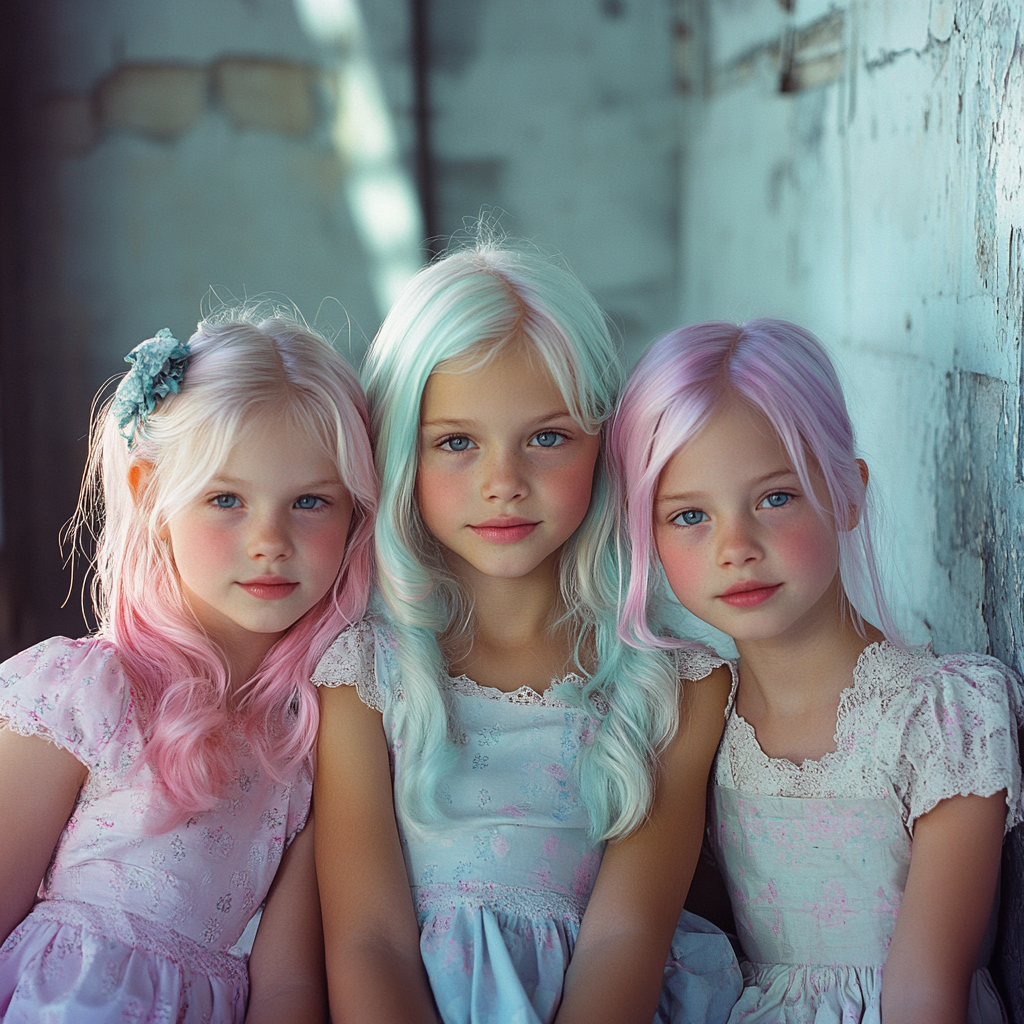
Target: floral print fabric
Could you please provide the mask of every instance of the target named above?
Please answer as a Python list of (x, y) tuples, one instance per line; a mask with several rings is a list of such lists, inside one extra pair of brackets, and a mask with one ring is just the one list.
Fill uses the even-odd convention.
[[(725, 878), (743, 951), (746, 987), (730, 1018), (731, 1024), (853, 1024), (880, 1021), (881, 973), (906, 885), (912, 849), (913, 823), (942, 800), (955, 795), (1007, 793), (1007, 829), (1022, 819), (1017, 729), (1024, 719), (1019, 680), (995, 659), (972, 655), (936, 656), (924, 649), (903, 651), (882, 642), (868, 647), (858, 660), (853, 685), (842, 694), (837, 718), (836, 751), (800, 765), (763, 754), (751, 726), (731, 709), (715, 766), (710, 839)], [(970, 1024), (993, 1024), (1006, 1020), (987, 969), (975, 973), (970, 999)]]
[(115, 1021), (232, 1022), (244, 1019), (248, 984), (245, 960), (231, 951), (251, 917), (263, 902), (286, 846), (306, 821), (313, 781), (307, 765), (288, 784), (266, 780), (241, 734), (233, 738), (236, 773), (219, 807), (194, 815), (177, 828), (153, 835), (146, 830), (155, 781), (147, 765), (139, 766), (142, 736), (128, 682), (112, 647), (102, 641), (53, 638), (0, 665), (0, 722), (19, 734), (40, 736), (70, 752), (90, 770), (42, 883), (35, 908), (0, 948), (0, 1019), (6, 1021)]
[[(559, 1004), (565, 974), (605, 847), (587, 836), (589, 820), (572, 778), (575, 758), (600, 721), (556, 699), (550, 689), (541, 694), (527, 687), (508, 694), (461, 677), (447, 680), (453, 720), (460, 735), (456, 762), (444, 779), (442, 794), (448, 821), (425, 835), (407, 830), (399, 820), (408, 873), (421, 930), (420, 947), (441, 1019), (447, 1024), (552, 1021)], [(741, 986), (738, 968), (726, 937), (701, 919), (683, 914), (667, 966), (657, 1021), (725, 1021)], [(322, 685), (355, 685), (364, 702), (382, 712), (396, 775), (402, 771), (401, 745), (395, 741), (395, 709), (402, 698), (392, 635), (382, 624), (368, 621), (347, 630), (326, 655), (312, 678)], [(682, 676), (699, 679), (720, 662), (708, 653), (680, 659)]]

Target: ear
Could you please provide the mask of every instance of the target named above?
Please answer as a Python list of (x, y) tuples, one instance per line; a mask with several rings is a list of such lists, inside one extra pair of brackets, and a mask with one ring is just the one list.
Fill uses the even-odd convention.
[[(859, 524), (860, 516), (860, 511), (856, 506), (851, 506), (848, 511), (847, 523), (846, 527), (847, 531), (852, 530)], [(859, 458), (855, 460), (862, 480), (865, 487), (867, 486), (869, 477), (869, 471), (866, 462)]]
[(151, 462), (140, 459), (135, 459), (130, 463), (127, 473), (127, 480), (136, 508), (140, 506), (143, 496), (153, 474), (154, 467)]

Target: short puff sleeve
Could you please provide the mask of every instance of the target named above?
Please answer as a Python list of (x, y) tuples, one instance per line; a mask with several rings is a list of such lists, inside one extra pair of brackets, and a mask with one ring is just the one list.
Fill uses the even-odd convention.
[(355, 686), (359, 697), (368, 707), (383, 712), (387, 704), (385, 689), (378, 681), (376, 650), (386, 638), (377, 635), (383, 628), (373, 624), (369, 619), (364, 619), (342, 632), (325, 653), (313, 673), (312, 682), (319, 686), (335, 687), (343, 685)]
[(675, 666), (677, 677), (682, 680), (689, 681), (698, 681), (705, 678), (715, 669), (729, 663), (709, 647), (697, 642), (687, 642), (687, 646), (673, 649), (671, 653)]
[(968, 653), (927, 658), (905, 691), (906, 701), (894, 700), (885, 714), (888, 721), (878, 734), (882, 755), (891, 758), (889, 768), (894, 788), (905, 808), (908, 829), (942, 800), (959, 795), (990, 796), (1004, 789), (1007, 793), (1007, 832), (1024, 818), (1021, 796), (1021, 770), (1017, 733), (1024, 721), (1021, 682), (1014, 672), (993, 658)]
[(107, 642), (94, 639), (73, 640), (55, 636), (17, 655), (0, 665), (0, 722), (4, 728), (25, 736), (38, 735), (66, 750), (93, 772), (118, 769), (130, 737), (134, 710), (129, 683), (115, 651)]

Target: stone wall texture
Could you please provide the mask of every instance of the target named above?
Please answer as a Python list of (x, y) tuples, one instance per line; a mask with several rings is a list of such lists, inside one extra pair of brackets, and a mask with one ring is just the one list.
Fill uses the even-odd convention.
[[(820, 0), (682, 0), (677, 6), (677, 77), (684, 96), (681, 321), (773, 315), (803, 323), (827, 342), (840, 366), (882, 514), (881, 542), (896, 606), (912, 641), (932, 640), (937, 650), (983, 650), (1023, 669), (1024, 493), (1021, 466), (1024, 179), (1024, 9), (1003, 0), (928, 0), (839, 2)], [(1024, 1022), (1024, 835), (1019, 828), (1006, 847), (998, 972), (1014, 1020)]]

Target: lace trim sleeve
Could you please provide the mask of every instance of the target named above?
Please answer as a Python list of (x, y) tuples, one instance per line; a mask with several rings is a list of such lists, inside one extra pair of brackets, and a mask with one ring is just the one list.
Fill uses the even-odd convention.
[(376, 678), (375, 665), (375, 644), (374, 631), (371, 622), (365, 619), (344, 630), (328, 649), (314, 671), (312, 681), (315, 685), (333, 687), (344, 685), (355, 686), (359, 697), (367, 706), (383, 712), (385, 705), (384, 696)]
[(891, 724), (902, 731), (897, 743), (886, 744), (896, 756), (891, 768), (894, 787), (906, 809), (908, 829), (912, 831), (914, 822), (944, 799), (959, 795), (991, 796), (1004, 788), (1007, 792), (1006, 832), (1024, 819), (1021, 792), (1021, 770), (1018, 745), (1018, 730), (1024, 722), (1024, 705), (1019, 677), (997, 660), (979, 655), (961, 654), (936, 658), (930, 671), (918, 673), (909, 687), (908, 700)]
[(726, 664), (726, 661), (710, 648), (702, 644), (692, 642), (686, 647), (673, 650), (672, 655), (679, 679), (695, 682), (705, 678), (715, 669)]
[(116, 763), (127, 741), (133, 706), (129, 686), (117, 657), (109, 646), (94, 639), (75, 640), (55, 636), (11, 658), (0, 667), (0, 727), (25, 736), (39, 736), (67, 751), (92, 771), (108, 769)]

